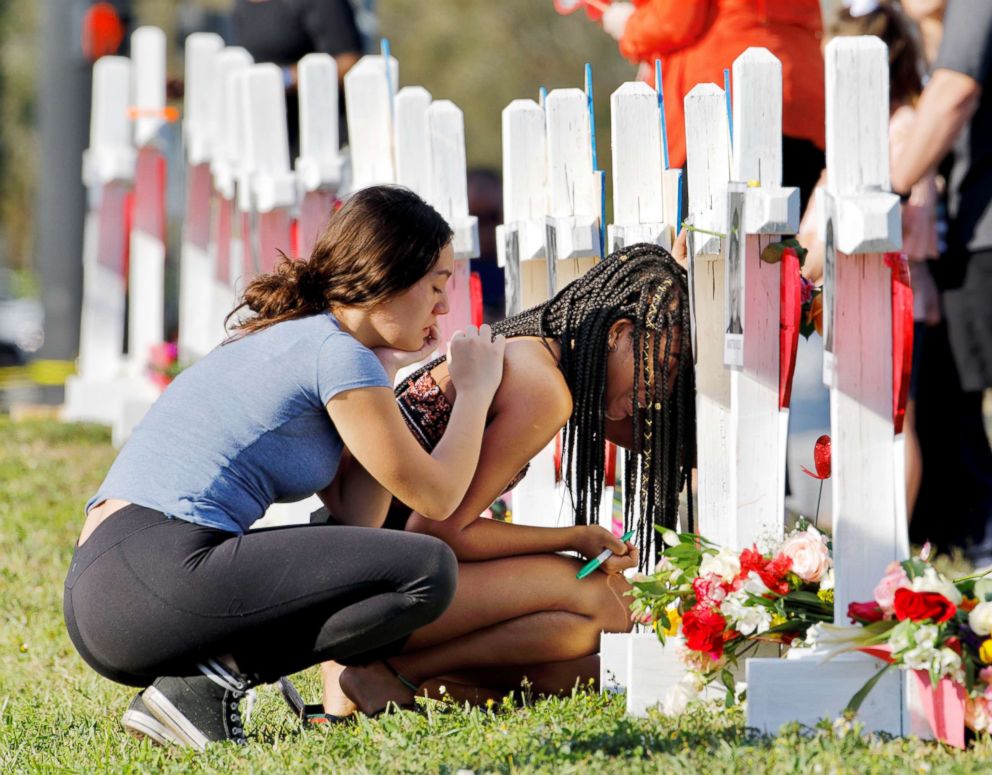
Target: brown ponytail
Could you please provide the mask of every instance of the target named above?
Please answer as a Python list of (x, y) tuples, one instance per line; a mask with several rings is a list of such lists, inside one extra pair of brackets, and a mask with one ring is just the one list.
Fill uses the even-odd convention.
[(449, 225), (435, 210), (412, 191), (398, 186), (375, 186), (353, 193), (331, 217), (307, 260), (296, 260), (283, 255), (272, 272), (258, 276), (248, 284), (239, 303), (226, 318), (227, 323), (245, 308), (253, 314), (235, 324), (236, 338), (259, 331), (277, 323), (320, 313), (337, 306), (370, 306), (396, 296), (412, 286), (428, 273), (453, 235)]

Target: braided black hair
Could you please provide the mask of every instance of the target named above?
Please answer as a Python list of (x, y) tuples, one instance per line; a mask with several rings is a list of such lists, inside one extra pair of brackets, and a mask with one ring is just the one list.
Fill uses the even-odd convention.
[[(645, 408), (635, 408), (633, 418), (633, 449), (626, 451), (624, 529), (636, 528), (636, 543), (642, 550), (642, 567), (655, 557), (655, 527), (676, 528), (680, 490), (688, 482), (695, 459), (694, 382), (687, 275), (667, 250), (652, 244), (636, 244), (616, 251), (544, 303), (493, 325), (493, 331), (511, 337), (534, 336), (559, 342), (561, 353), (559, 365), (572, 395), (573, 409), (563, 434), (563, 470), (578, 525), (594, 522), (603, 491), (605, 467), (605, 398), (607, 375), (607, 341), (611, 325), (623, 319), (633, 323), (634, 397), (640, 396), (642, 384), (650, 385)], [(688, 531), (693, 529), (692, 487), (688, 488)], [(670, 381), (673, 356), (676, 370), (673, 392), (665, 394)], [(412, 378), (437, 364), (435, 360)]]
[[(623, 318), (632, 321), (635, 360), (634, 395), (640, 396), (642, 381), (647, 384), (652, 374), (654, 389), (647, 394), (647, 407), (634, 410), (633, 448), (625, 453), (625, 530), (635, 526), (635, 503), (639, 502), (640, 519), (637, 524), (637, 543), (643, 550), (644, 562), (653, 555), (654, 525), (676, 528), (679, 494), (694, 464), (694, 387), (687, 275), (667, 250), (651, 244), (637, 244), (618, 250), (560, 291), (549, 301), (494, 325), (494, 331), (510, 337), (528, 335), (557, 339), (561, 347), (560, 368), (572, 393), (573, 411), (563, 434), (563, 467), (578, 525), (594, 521), (604, 487), (605, 455), (605, 397), (607, 370), (607, 336), (612, 325)], [(673, 354), (677, 371), (672, 394), (665, 397), (663, 388), (669, 384)], [(689, 487), (689, 526), (692, 530), (692, 501)]]

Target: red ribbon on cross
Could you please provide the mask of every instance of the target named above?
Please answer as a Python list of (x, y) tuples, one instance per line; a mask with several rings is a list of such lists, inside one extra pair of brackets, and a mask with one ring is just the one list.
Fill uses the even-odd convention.
[(782, 251), (780, 289), (780, 355), (779, 408), (784, 409), (789, 407), (797, 354), (798, 342), (801, 326), (802, 304), (802, 289), (800, 277), (800, 262), (797, 252), (791, 248), (786, 248)]
[(913, 294), (907, 256), (901, 253), (886, 253), (884, 259), (886, 264), (892, 271), (891, 288), (893, 383), (893, 421), (897, 435), (902, 432), (911, 374), (912, 364), (914, 324), (913, 317)]

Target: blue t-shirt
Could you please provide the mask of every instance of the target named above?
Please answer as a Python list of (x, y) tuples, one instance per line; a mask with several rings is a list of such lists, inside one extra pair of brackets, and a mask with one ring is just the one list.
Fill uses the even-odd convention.
[(118, 455), (97, 494), (88, 503), (86, 509), (107, 498), (120, 498), (193, 523), (242, 534), (275, 502), (299, 500), (329, 485), (337, 470), (343, 445), (324, 404), (340, 392), (363, 387), (391, 387), (384, 369), (372, 351), (341, 330), (332, 314), (326, 313), (276, 324), (218, 348), (180, 374), (164, 391)]

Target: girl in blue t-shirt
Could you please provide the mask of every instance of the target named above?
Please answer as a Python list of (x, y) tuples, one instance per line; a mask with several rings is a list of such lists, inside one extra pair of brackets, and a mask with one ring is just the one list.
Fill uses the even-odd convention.
[[(429, 519), (445, 520), (462, 500), (476, 470), (486, 415), (502, 374), (504, 340), (484, 327), (457, 333), (450, 343), (450, 371), (460, 393), (445, 435), (430, 453), (411, 436), (392, 394), (396, 370), (424, 358), (437, 344), (437, 317), (449, 311), (445, 288), (453, 270), (452, 231), (439, 214), (412, 192), (398, 187), (374, 187), (353, 194), (331, 218), (308, 261), (283, 259), (273, 273), (253, 279), (232, 316), (235, 332), (231, 339), (184, 372), (165, 391), (121, 451), (97, 494), (91, 500), (65, 585), (64, 614), (73, 645), (95, 670), (114, 681), (141, 687), (123, 717), (131, 734), (201, 748), (215, 740), (245, 741), (238, 703), (248, 688), (329, 659), (361, 666), (366, 696), (388, 698), (412, 684), (388, 663), (414, 630), (435, 620), (452, 600), (457, 572), (455, 556), (443, 541), (426, 535), (369, 529), (381, 525), (393, 495)], [(274, 501), (297, 499), (317, 491), (347, 526), (296, 526), (246, 532)]]

